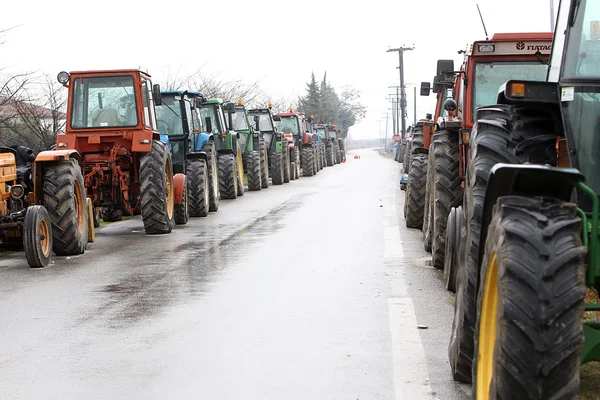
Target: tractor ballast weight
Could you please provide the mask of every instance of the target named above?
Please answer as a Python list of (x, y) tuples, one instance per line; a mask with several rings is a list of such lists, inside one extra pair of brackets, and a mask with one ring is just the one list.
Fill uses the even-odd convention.
[[(56, 150), (74, 150), (71, 159), (77, 160), (84, 177), (85, 192), (92, 200), (94, 209), (102, 208), (112, 220), (121, 219), (122, 214), (141, 213), (145, 231), (150, 234), (170, 233), (173, 227), (174, 197), (172, 162), (168, 148), (161, 141), (155, 117), (155, 103), (160, 105), (160, 89), (158, 85), (153, 86), (149, 75), (139, 70), (107, 70), (97, 71), (60, 72), (57, 78), (68, 90), (66, 134), (57, 135)], [(42, 152), (38, 157), (45, 156)]]

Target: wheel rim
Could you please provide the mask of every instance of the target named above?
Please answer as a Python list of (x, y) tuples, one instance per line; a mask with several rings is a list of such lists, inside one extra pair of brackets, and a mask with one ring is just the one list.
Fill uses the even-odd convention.
[(78, 229), (80, 233), (84, 234), (85, 214), (85, 207), (83, 199), (83, 194), (82, 189), (77, 179), (74, 184), (74, 192), (75, 196), (74, 196), (76, 215), (78, 225)]
[(166, 164), (165, 171), (165, 195), (167, 207), (167, 212), (169, 220), (173, 217), (174, 207), (174, 192), (173, 177), (171, 173), (170, 174), (171, 168), (171, 163), (169, 159)]
[(493, 375), (494, 363), (494, 352), (497, 334), (497, 315), (498, 301), (497, 270), (498, 270), (496, 253), (494, 252), (491, 256), (488, 264), (484, 287), (483, 297), (480, 320), (478, 353), (477, 372), (477, 399), (482, 400), (489, 400), (489, 390)]
[(48, 223), (49, 222), (45, 219), (41, 219), (39, 228), (40, 232), (40, 247), (44, 256), (48, 256), (48, 255), (50, 251), (50, 231)]

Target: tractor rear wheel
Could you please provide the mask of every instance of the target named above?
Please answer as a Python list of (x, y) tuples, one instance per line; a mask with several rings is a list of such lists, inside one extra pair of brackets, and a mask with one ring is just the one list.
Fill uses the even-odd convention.
[(433, 229), (431, 233), (432, 243), (432, 259), (433, 267), (439, 269), (444, 269), (445, 240), (446, 236), (446, 226), (449, 214), (452, 207), (458, 207), (462, 202), (463, 192), (459, 170), (459, 152), (458, 133), (452, 134), (445, 130), (439, 130), (433, 137), (433, 163), (434, 167), (433, 172), (433, 208), (432, 206)]
[(188, 175), (185, 175), (182, 199), (181, 203), (175, 205), (175, 213), (174, 218), (175, 224), (179, 225), (183, 225), (187, 224), (190, 215), (189, 212), (189, 192), (188, 187), (189, 183), (189, 179)]
[(453, 324), (449, 348), (449, 358), (454, 380), (471, 384), (471, 371), (474, 352), (474, 334), (476, 319), (476, 301), (480, 263), (479, 252), (485, 194), (491, 169), (497, 163), (521, 164), (526, 163), (556, 165), (556, 146), (557, 124), (552, 113), (541, 110), (530, 110), (523, 106), (495, 105), (478, 109), (476, 123), (470, 135), (469, 158), (463, 204), (466, 234), (463, 254), (459, 254), (459, 265), (457, 269), (457, 288)]
[(402, 142), (400, 146), (398, 146), (398, 149), (397, 160), (399, 163), (403, 163), (406, 150), (407, 146), (405, 142)]
[(51, 222), (52, 246), (54, 253), (60, 256), (78, 255), (84, 253), (88, 236), (86, 197), (85, 187), (81, 170), (79, 164), (76, 160), (72, 159), (67, 161), (58, 162), (47, 165), (44, 170), (44, 180), (43, 185), (44, 203)]
[(302, 149), (303, 157), (303, 163), (302, 168), (304, 177), (313, 176), (315, 173), (313, 169), (314, 165), (313, 157), (314, 153), (313, 152), (313, 148), (309, 147), (306, 147)]
[(424, 212), (424, 206), (426, 185), (427, 165), (427, 155), (421, 153), (419, 154), (415, 154), (412, 159), (411, 173), (410, 171), (406, 192), (406, 200), (405, 215), (406, 227), (409, 228), (421, 229), (423, 224)]
[(209, 211), (214, 212), (218, 211), (219, 205), (219, 187), (218, 170), (217, 155), (214, 143), (214, 141), (209, 141), (202, 147), (202, 151), (206, 153), (207, 157), (208, 176), (209, 196)]
[(260, 157), (261, 171), (261, 188), (266, 190), (269, 186), (269, 174), (268, 153), (265, 144), (264, 139), (260, 137), (259, 144)]
[(291, 171), (290, 156), (289, 149), (286, 141), (283, 144), (283, 148), (282, 152), (283, 156), (284, 176), (284, 183), (289, 183), (291, 179)]
[(219, 189), (222, 199), (236, 199), (238, 195), (237, 160), (233, 154), (222, 154), (218, 156), (218, 169)]
[(210, 200), (208, 183), (209, 179), (206, 165), (204, 159), (191, 159), (186, 161), (186, 176), (188, 195), (188, 203), (187, 207), (189, 211), (189, 216), (194, 217), (208, 217)]
[(331, 146), (326, 146), (326, 163), (327, 167), (329, 167), (334, 165), (333, 154), (333, 150)]
[(260, 163), (261, 161), (259, 152), (253, 151), (248, 154), (246, 162), (247, 170), (248, 189), (251, 191), (256, 191), (261, 190), (262, 183), (261, 178), (261, 167)]
[(30, 267), (35, 268), (46, 267), (50, 261), (52, 250), (52, 237), (50, 217), (45, 207), (40, 205), (32, 205), (27, 208), (23, 228), (23, 244), (27, 261)]
[(152, 144), (152, 150), (142, 156), (140, 163), (140, 193), (141, 211), (145, 232), (148, 234), (163, 234), (171, 232), (174, 224), (174, 186), (171, 153), (165, 144), (155, 140)]
[(584, 281), (585, 272), (584, 261), (586, 249), (581, 242), (581, 222), (575, 205), (550, 198), (531, 198), (519, 196), (506, 196), (498, 199), (488, 231), (482, 265), (477, 303), (477, 318), (473, 375), (473, 398), (534, 399), (570, 399), (575, 397), (579, 389), (579, 369), (584, 337), (582, 321), (586, 289)]
[(274, 185), (282, 185), (284, 182), (284, 173), (283, 160), (283, 156), (282, 152), (276, 152), (271, 155), (271, 174), (272, 180)]

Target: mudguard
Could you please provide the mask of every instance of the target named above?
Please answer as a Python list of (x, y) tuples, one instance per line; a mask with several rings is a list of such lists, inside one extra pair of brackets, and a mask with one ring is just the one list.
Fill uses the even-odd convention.
[(160, 141), (161, 141), (167, 144), (167, 145), (169, 149), (171, 153), (172, 151), (172, 145), (169, 139), (168, 135), (164, 134), (160, 134)]
[(192, 134), (191, 141), (192, 139), (192, 148), (196, 151), (200, 151), (203, 147), (209, 140), (213, 139), (213, 135), (212, 133), (210, 134), (205, 132), (203, 133), (196, 133)]
[(187, 153), (185, 157), (187, 161), (187, 159), (202, 159), (206, 161), (208, 161), (208, 157), (206, 153), (202, 151), (197, 151), (195, 152)]
[(177, 205), (181, 204), (183, 200), (184, 189), (186, 184), (186, 176), (183, 174), (179, 173), (174, 175), (173, 179), (174, 189), (174, 204)]
[(493, 214), (493, 208), (499, 197), (512, 195), (537, 196), (551, 197), (564, 201), (571, 201), (575, 183), (584, 181), (584, 177), (579, 170), (572, 168), (562, 168), (531, 164), (508, 164), (498, 163), (491, 170), (485, 194), (479, 250), (479, 259), (482, 260), (487, 234), (487, 230)]

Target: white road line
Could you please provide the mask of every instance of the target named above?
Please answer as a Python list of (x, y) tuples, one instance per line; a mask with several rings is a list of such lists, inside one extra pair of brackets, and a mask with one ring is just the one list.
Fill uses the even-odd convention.
[(384, 257), (387, 258), (395, 257), (402, 258), (404, 257), (404, 253), (399, 231), (398, 226), (392, 226), (390, 227), (385, 227), (384, 236)]
[(410, 296), (400, 298), (392, 298), (388, 299), (393, 356), (394, 386), (396, 400), (425, 399), (433, 397), (428, 374), (424, 350), (419, 333), (413, 304)]

